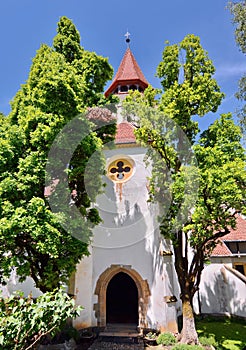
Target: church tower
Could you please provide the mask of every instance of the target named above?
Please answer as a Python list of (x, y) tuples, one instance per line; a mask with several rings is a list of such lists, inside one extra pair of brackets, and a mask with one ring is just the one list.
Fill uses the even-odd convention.
[[(160, 235), (157, 222), (158, 210), (157, 206), (148, 202), (148, 179), (151, 174), (150, 169), (146, 168), (144, 158), (147, 150), (137, 143), (134, 134), (134, 125), (122, 119), (119, 111), (118, 116), (117, 132), (115, 140), (115, 147), (104, 151), (106, 161), (105, 192), (98, 196), (96, 205), (103, 222), (94, 229), (90, 256), (83, 259), (78, 265), (74, 280), (74, 293), (76, 297), (76, 302), (84, 307), (80, 317), (75, 320), (74, 325), (78, 329), (88, 327), (106, 327), (110, 324), (132, 324), (141, 329), (156, 329), (162, 331), (177, 332), (177, 312), (178, 304), (173, 296), (179, 292), (174, 275), (172, 256), (162, 254), (163, 250), (170, 251), (170, 248)], [(106, 91), (105, 96), (116, 94), (121, 102), (131, 89), (143, 92), (149, 85), (136, 60), (129, 46), (130, 39), (127, 33), (127, 42), (128, 46), (113, 81)]]
[[(130, 90), (137, 90), (142, 93), (147, 88), (149, 84), (145, 77), (134, 56), (130, 48), (130, 33), (125, 34), (126, 38), (127, 48), (118, 69), (112, 82), (108, 88), (105, 92), (105, 96), (107, 97), (112, 94), (116, 95), (119, 99), (121, 101), (126, 97)], [(134, 134), (134, 128), (131, 123), (126, 122), (128, 121), (123, 121), (121, 114), (121, 103), (119, 103), (118, 108), (117, 118), (118, 122), (116, 135), (115, 142), (116, 145), (131, 144), (137, 143)]]

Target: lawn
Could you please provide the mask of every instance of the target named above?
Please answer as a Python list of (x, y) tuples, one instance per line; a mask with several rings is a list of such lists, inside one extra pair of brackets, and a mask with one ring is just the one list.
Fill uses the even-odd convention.
[(196, 320), (196, 326), (199, 337), (204, 336), (208, 337), (213, 335), (216, 341), (217, 341), (218, 345), (215, 349), (224, 350), (226, 349), (231, 350), (239, 350), (246, 349), (246, 321), (226, 318), (215, 318), (208, 317), (201, 319)]

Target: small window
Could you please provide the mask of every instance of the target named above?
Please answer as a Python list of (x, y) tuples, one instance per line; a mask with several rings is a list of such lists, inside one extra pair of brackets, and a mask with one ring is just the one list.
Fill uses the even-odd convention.
[(246, 264), (235, 263), (233, 267), (235, 269), (239, 272), (245, 276), (246, 274)]
[(246, 252), (246, 242), (242, 241), (244, 242), (239, 242), (239, 250), (241, 254), (245, 254)]
[(121, 86), (120, 89), (121, 92), (128, 92), (128, 86), (124, 85), (126, 86)]
[(245, 254), (246, 252), (246, 242), (244, 241), (225, 241), (225, 243), (233, 255), (234, 254)]
[(239, 247), (237, 242), (225, 242), (227, 246), (231, 252), (233, 254), (237, 254), (239, 251)]

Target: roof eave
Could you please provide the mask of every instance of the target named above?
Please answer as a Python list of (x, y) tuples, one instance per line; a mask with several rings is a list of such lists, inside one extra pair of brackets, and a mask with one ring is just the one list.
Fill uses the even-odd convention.
[(134, 79), (130, 80), (119, 80), (113, 81), (113, 82), (105, 92), (104, 94), (106, 98), (107, 97), (111, 94), (112, 94), (114, 90), (115, 90), (117, 86), (122, 85), (137, 84), (143, 88), (144, 89), (148, 87), (149, 85), (148, 83), (141, 81), (143, 80), (137, 79)]

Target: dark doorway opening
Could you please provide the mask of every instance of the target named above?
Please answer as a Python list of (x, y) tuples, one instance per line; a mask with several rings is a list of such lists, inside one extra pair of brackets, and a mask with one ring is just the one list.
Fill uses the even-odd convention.
[(137, 287), (134, 281), (128, 274), (122, 272), (118, 272), (111, 280), (108, 285), (106, 295), (106, 319), (107, 323), (127, 323), (138, 324), (138, 292)]

